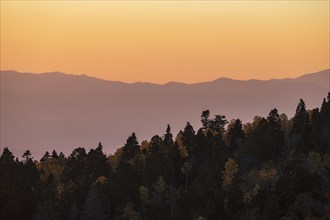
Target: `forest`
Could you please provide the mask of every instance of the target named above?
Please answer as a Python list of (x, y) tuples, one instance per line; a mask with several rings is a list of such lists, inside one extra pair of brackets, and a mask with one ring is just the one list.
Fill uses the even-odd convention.
[(298, 105), (294, 116), (290, 118), (275, 108), (270, 111), (267, 117), (255, 116), (253, 122), (243, 124), (239, 119), (227, 120), (224, 115), (212, 115), (207, 109), (201, 113), (201, 128), (195, 130), (189, 123), (174, 137), (169, 124), (162, 135), (155, 135), (150, 140), (139, 142), (135, 134), (131, 134), (124, 145), (111, 155), (105, 155), (101, 142), (88, 152), (82, 147), (75, 148), (68, 157), (60, 152), (45, 152), (44, 156), (38, 160), (27, 149), (20, 159), (15, 157), (8, 146), (4, 146), (0, 159), (0, 220), (47, 219), (92, 220), (165, 220), (260, 219), (270, 220), (281, 219), (285, 220), (294, 219), (330, 219), (330, 92), (326, 98), (320, 101), (321, 107), (308, 110), (303, 100), (297, 100)]

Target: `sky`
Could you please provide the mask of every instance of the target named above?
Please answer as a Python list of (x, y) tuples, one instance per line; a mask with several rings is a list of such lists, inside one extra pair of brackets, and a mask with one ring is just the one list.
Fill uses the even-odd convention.
[(323, 1), (1, 1), (1, 58), (0, 69), (35, 73), (59, 71), (71, 74), (84, 74), (103, 79), (127, 82), (143, 81), (157, 83), (165, 83), (171, 81), (191, 83), (214, 80), (220, 77), (228, 77), (236, 79), (263, 79), (293, 77), (330, 68), (329, 29), (329, 1)]

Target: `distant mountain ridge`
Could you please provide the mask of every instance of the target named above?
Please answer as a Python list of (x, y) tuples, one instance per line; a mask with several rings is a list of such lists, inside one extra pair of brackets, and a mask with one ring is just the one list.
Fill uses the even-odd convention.
[(330, 69), (324, 69), (326, 70), (318, 71), (319, 72), (305, 74), (301, 76), (294, 78), (271, 79), (267, 80), (252, 79), (246, 80), (242, 80), (234, 79), (227, 77), (222, 77), (209, 81), (193, 83), (187, 83), (183, 82), (171, 81), (161, 84), (148, 82), (143, 82), (139, 81), (131, 83), (102, 79), (84, 74), (69, 74), (62, 72), (58, 71), (41, 73), (20, 72), (13, 70), (0, 70), (0, 74), (9, 74), (7, 73), (16, 74), (24, 74), (44, 76), (47, 75), (51, 75), (55, 76), (56, 75), (61, 76), (61, 75), (77, 77), (85, 77), (93, 79), (111, 82), (127, 84), (139, 84), (162, 85), (169, 85), (173, 84), (188, 85), (201, 84), (222, 81), (244, 81), (242, 82), (251, 81), (273, 81), (282, 80), (290, 82), (296, 81), (301, 82), (311, 83), (320, 86), (324, 87), (328, 87), (329, 85), (329, 73)]
[(135, 131), (140, 141), (148, 139), (155, 133), (162, 135), (165, 131), (166, 125), (171, 124), (174, 134), (184, 127), (187, 120), (197, 129), (200, 125), (199, 118), (202, 111), (208, 109), (214, 114), (221, 114), (226, 115), (227, 119), (240, 118), (245, 122), (252, 121), (255, 114), (266, 116), (272, 108), (277, 108), (280, 113), (285, 113), (292, 117), (299, 99), (303, 97), (309, 109), (320, 106), (329, 89), (329, 69), (315, 73), (308, 74), (292, 79), (254, 80), (235, 80), (227, 78), (221, 78), (208, 82), (190, 84), (175, 82), (169, 82), (162, 85), (142, 82), (130, 83), (103, 80), (83, 75), (70, 75), (58, 72), (53, 72), (41, 74), (21, 73), (14, 71), (0, 71), (1, 87), (1, 134), (0, 147), (10, 147), (18, 156), (26, 149), (30, 149), (34, 155), (39, 156), (47, 150), (54, 149), (68, 153), (75, 147), (82, 146), (87, 147), (94, 147), (100, 140), (105, 147), (105, 151), (112, 152), (117, 147), (122, 146), (128, 136)]

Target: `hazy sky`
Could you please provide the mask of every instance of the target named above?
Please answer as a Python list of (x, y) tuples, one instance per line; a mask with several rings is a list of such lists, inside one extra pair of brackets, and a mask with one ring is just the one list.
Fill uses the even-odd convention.
[(1, 1), (1, 70), (9, 69), (28, 72), (41, 72), (60, 71), (73, 74), (85, 74), (101, 78), (128, 82), (143, 81), (162, 83), (170, 81), (195, 82), (212, 80), (223, 76), (239, 79), (257, 78), (262, 79), (292, 77), (329, 68), (329, 1), (211, 1), (207, 2), (191, 1), (96, 1)]

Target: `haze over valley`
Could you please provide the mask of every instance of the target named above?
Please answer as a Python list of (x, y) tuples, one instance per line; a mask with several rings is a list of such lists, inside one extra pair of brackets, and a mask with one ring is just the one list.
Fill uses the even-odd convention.
[(100, 141), (104, 146), (104, 152), (113, 153), (116, 148), (123, 146), (128, 136), (135, 132), (139, 141), (147, 140), (154, 134), (164, 135), (168, 123), (172, 128), (173, 134), (177, 134), (185, 126), (186, 122), (190, 122), (196, 130), (201, 126), (199, 119), (203, 110), (210, 109), (211, 115), (218, 114), (225, 115), (228, 120), (240, 118), (244, 123), (252, 122), (255, 115), (267, 116), (271, 109), (277, 108), (280, 113), (286, 113), (290, 119), (294, 114), (299, 99), (303, 98), (308, 109), (319, 107), (329, 91), (329, 69), (315, 73), (307, 74), (294, 79), (252, 80), (243, 81), (226, 78), (220, 78), (213, 81), (191, 84), (172, 82), (164, 84), (140, 83), (126, 83), (99, 79), (83, 75), (70, 75), (58, 72), (40, 74), (24, 73), (12, 71), (1, 71), (1, 148), (9, 147), (16, 156), (20, 156), (28, 148), (38, 160), (46, 150), (56, 149), (63, 152), (67, 155), (76, 147), (94, 148)]

